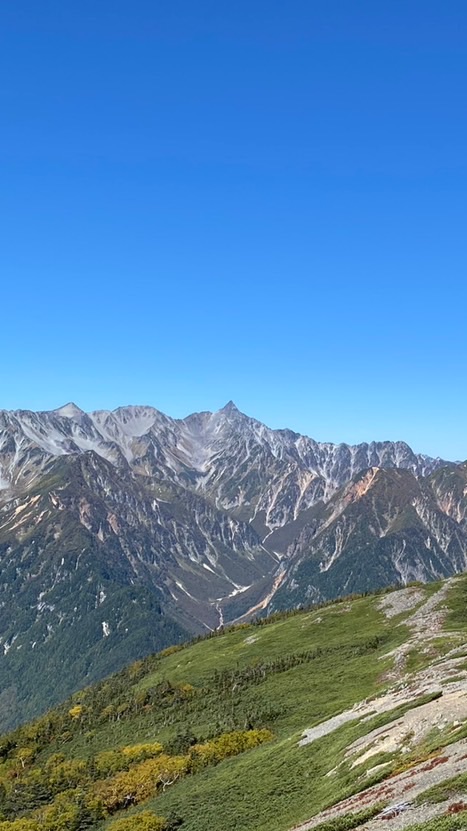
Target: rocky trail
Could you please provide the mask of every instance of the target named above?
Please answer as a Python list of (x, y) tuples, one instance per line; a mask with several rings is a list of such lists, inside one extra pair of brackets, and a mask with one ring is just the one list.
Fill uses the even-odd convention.
[[(368, 760), (382, 753), (403, 754), (413, 752), (432, 731), (451, 731), (453, 741), (437, 753), (369, 788), (363, 788), (360, 792), (322, 812), (298, 827), (293, 831), (308, 831), (326, 820), (384, 803), (386, 811), (359, 827), (371, 831), (380, 827), (383, 820), (387, 821), (390, 828), (399, 830), (447, 812), (461, 797), (434, 804), (414, 804), (414, 800), (426, 790), (467, 770), (467, 738), (455, 741), (456, 733), (467, 720), (467, 659), (464, 633), (442, 630), (447, 611), (445, 601), (450, 589), (458, 578), (453, 578), (425, 600), (425, 593), (416, 587), (403, 589), (390, 593), (378, 601), (379, 607), (388, 618), (395, 618), (405, 612), (413, 612), (401, 622), (408, 627), (411, 634), (406, 642), (388, 655), (393, 656), (393, 668), (384, 678), (393, 685), (378, 697), (360, 702), (353, 707), (304, 732), (300, 745), (305, 745), (331, 733), (346, 723), (357, 720), (363, 723), (382, 713), (389, 713), (402, 705), (411, 705), (403, 716), (367, 733), (349, 746), (341, 764), (350, 764), (352, 768), (362, 765), (363, 776), (375, 774), (385, 766), (366, 767)], [(444, 636), (448, 637), (450, 648), (426, 667), (412, 673), (407, 672), (407, 660), (413, 652), (428, 656), (435, 642)], [(420, 699), (431, 694), (433, 699), (419, 704)]]
[(355, 813), (378, 803), (387, 803), (393, 814), (388, 809), (380, 815), (358, 827), (370, 831), (381, 828), (383, 818), (387, 821), (390, 829), (403, 829), (415, 823), (425, 821), (446, 812), (450, 805), (459, 801), (459, 796), (441, 803), (414, 805), (412, 800), (429, 788), (466, 771), (467, 749), (467, 740), (464, 739), (446, 747), (440, 755), (427, 760), (370, 788), (363, 790), (355, 795), (322, 812), (308, 822), (296, 827), (293, 831), (308, 831), (326, 820), (349, 813)]

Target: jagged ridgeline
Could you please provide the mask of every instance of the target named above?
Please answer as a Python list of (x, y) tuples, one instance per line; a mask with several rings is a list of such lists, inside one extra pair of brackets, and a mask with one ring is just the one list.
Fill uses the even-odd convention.
[[(409, 802), (409, 827), (418, 819), (449, 813), (450, 805), (459, 805), (466, 778), (467, 671), (466, 667), (467, 579), (463, 577), (427, 586), (417, 585), (387, 593), (333, 602), (316, 609), (284, 612), (207, 637), (189, 645), (168, 648), (74, 695), (65, 704), (0, 738), (0, 831), (167, 831), (181, 827), (187, 831), (287, 831), (308, 820), (322, 831), (359, 827), (392, 805)], [(456, 828), (464, 827), (461, 809), (456, 808)], [(442, 820), (431, 831), (453, 829)]]
[(467, 467), (413, 453), (404, 442), (381, 442), (351, 446), (320, 443), (287, 430), (272, 430), (243, 414), (231, 403), (216, 413), (203, 412), (176, 421), (149, 407), (124, 407), (117, 410), (86, 413), (71, 404), (51, 412), (0, 412), (0, 723), (5, 729), (46, 709), (75, 690), (157, 650), (236, 621), (244, 621), (269, 612), (416, 579), (427, 581), (450, 575), (466, 568)]

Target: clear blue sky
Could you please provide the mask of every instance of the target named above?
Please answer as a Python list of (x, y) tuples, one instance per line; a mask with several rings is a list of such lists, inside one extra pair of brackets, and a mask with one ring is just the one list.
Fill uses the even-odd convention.
[(287, 426), (322, 440), (345, 441), (404, 438), (418, 450), (453, 458), (467, 458), (467, 4), (462, 0), (234, 0), (78, 0), (3, 0), (0, 9), (0, 137), (1, 165), (0, 212), (1, 322), (0, 407), (50, 409), (72, 400), (86, 409), (147, 402), (177, 417), (198, 409), (216, 409), (232, 398), (241, 409), (275, 427)]

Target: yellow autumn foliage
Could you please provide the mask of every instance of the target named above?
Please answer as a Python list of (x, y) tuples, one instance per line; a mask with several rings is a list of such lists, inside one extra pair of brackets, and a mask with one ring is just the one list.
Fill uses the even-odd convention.
[(84, 711), (84, 709), (82, 705), (78, 704), (74, 706), (68, 711), (72, 719), (75, 720), (79, 719), (82, 715)]
[(224, 759), (241, 753), (272, 739), (274, 735), (266, 729), (235, 731), (224, 734), (215, 739), (194, 745), (185, 756), (171, 756), (161, 753), (154, 758), (145, 760), (133, 765), (129, 770), (122, 771), (109, 778), (96, 782), (93, 791), (95, 798), (101, 802), (109, 813), (113, 813), (120, 808), (139, 803), (154, 795), (157, 790), (162, 790), (186, 775), (208, 765), (216, 764)]
[(147, 811), (128, 817), (118, 819), (111, 823), (109, 827), (109, 831), (163, 831), (167, 827), (165, 819), (154, 814), (148, 811)]
[(152, 743), (143, 743), (134, 745), (130, 745), (115, 749), (101, 752), (96, 755), (94, 759), (95, 766), (100, 776), (105, 777), (114, 774), (127, 768), (136, 763), (158, 755), (162, 752), (163, 746), (157, 741)]
[(163, 750), (163, 746), (159, 742), (145, 743), (121, 747), (121, 753), (133, 762), (134, 761), (139, 761), (159, 754)]
[(273, 738), (273, 733), (267, 729), (258, 729), (246, 731), (234, 731), (224, 734), (219, 737), (203, 743), (197, 744), (190, 748), (189, 754), (192, 768), (197, 769), (212, 764), (216, 764), (226, 758), (236, 755), (253, 748)]
[(109, 779), (95, 783), (94, 793), (95, 797), (100, 800), (110, 814), (122, 807), (138, 803), (152, 796), (158, 788), (164, 789), (187, 773), (189, 766), (189, 758), (181, 756), (170, 756), (163, 754), (154, 759), (148, 759), (136, 765), (127, 771), (123, 771)]
[(60, 756), (53, 765), (50, 759), (46, 767), (48, 784), (54, 792), (67, 789), (72, 788), (81, 783), (86, 779), (86, 762), (80, 759), (68, 760), (60, 760)]

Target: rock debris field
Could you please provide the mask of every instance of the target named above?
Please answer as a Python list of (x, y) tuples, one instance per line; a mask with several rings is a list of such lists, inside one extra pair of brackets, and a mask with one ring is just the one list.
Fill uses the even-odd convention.
[[(457, 578), (453, 578), (425, 600), (426, 594), (416, 587), (401, 589), (386, 595), (378, 601), (379, 608), (389, 619), (409, 613), (401, 622), (410, 629), (410, 636), (404, 644), (387, 655), (393, 658), (393, 668), (384, 678), (392, 686), (376, 698), (359, 702), (353, 707), (305, 731), (299, 743), (301, 747), (333, 732), (349, 722), (365, 723), (381, 713), (388, 713), (402, 706), (409, 706), (405, 714), (366, 734), (348, 746), (342, 764), (349, 764), (353, 768), (362, 765), (362, 776), (372, 775), (388, 766), (388, 778), (335, 805), (296, 827), (295, 831), (308, 831), (324, 821), (349, 813), (354, 813), (381, 803), (386, 806), (385, 811), (358, 827), (367, 831), (387, 826), (396, 831), (445, 813), (462, 798), (462, 794), (442, 802), (414, 804), (414, 800), (429, 788), (467, 771), (467, 738), (452, 742), (433, 755), (399, 773), (390, 774), (390, 761), (368, 768), (368, 761), (382, 753), (395, 754), (411, 753), (432, 731), (451, 731), (452, 740), (467, 720), (467, 658), (464, 633), (442, 631), (446, 615), (445, 598)], [(429, 655), (434, 642), (449, 636), (449, 647), (444, 655), (434, 660), (428, 667), (409, 673), (405, 668), (410, 654)], [(430, 695), (439, 696), (417, 706), (419, 698)], [(335, 769), (326, 774), (332, 777)]]

